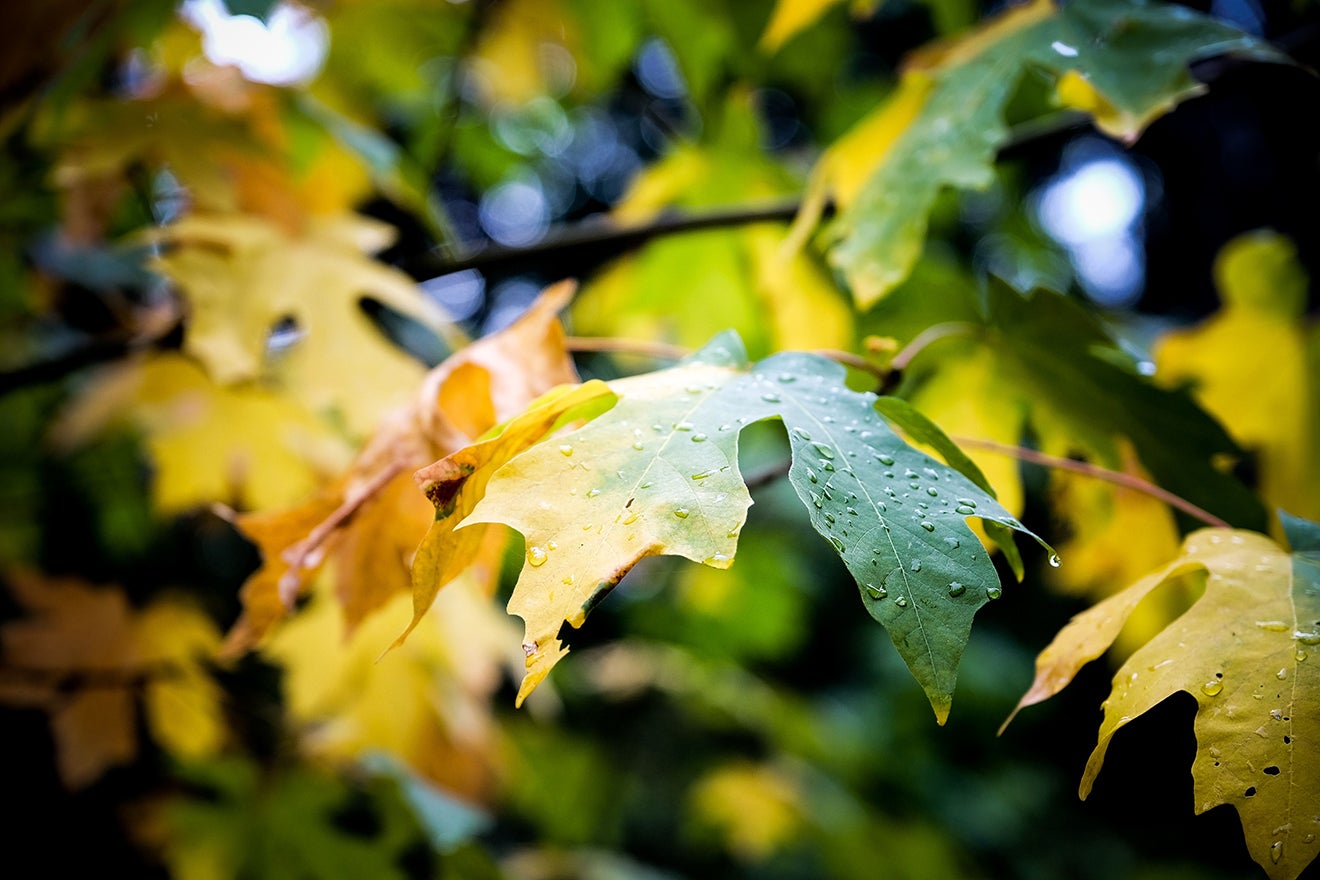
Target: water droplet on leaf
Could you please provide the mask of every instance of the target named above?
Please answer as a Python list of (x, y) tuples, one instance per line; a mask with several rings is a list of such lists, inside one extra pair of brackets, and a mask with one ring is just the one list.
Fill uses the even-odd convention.
[(526, 557), (529, 564), (534, 567), (538, 567), (544, 564), (548, 558), (548, 554), (545, 548), (533, 545), (529, 547), (526, 552)]
[(1221, 693), (1223, 689), (1223, 683), (1218, 679), (1213, 679), (1206, 682), (1202, 687), (1202, 691), (1208, 696), (1214, 697)]
[(948, 584), (948, 592), (951, 597), (957, 597), (963, 595), (967, 588), (960, 582), (955, 581)]
[(935, 529), (935, 525), (928, 521), (922, 521), (920, 524), (921, 528), (929, 532), (933, 532)]

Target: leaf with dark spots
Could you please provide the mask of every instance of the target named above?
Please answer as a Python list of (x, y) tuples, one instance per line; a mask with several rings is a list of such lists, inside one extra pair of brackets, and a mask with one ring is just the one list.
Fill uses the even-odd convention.
[(1239, 813), (1252, 856), (1274, 880), (1295, 879), (1320, 851), (1320, 825), (1312, 808), (1320, 802), (1320, 778), (1313, 770), (1320, 761), (1320, 715), (1313, 710), (1320, 692), (1320, 642), (1320, 570), (1313, 556), (1320, 531), (1314, 524), (1281, 513), (1285, 531), (1295, 550), (1289, 554), (1266, 536), (1244, 530), (1204, 529), (1186, 537), (1181, 557), (1072, 619), (1037, 659), (1035, 680), (1017, 709), (1039, 702), (1064, 689), (1083, 665), (1106, 651), (1138, 605), (1155, 590), (1189, 572), (1205, 571), (1206, 591), (1191, 608), (1129, 657), (1115, 675), (1097, 745), (1088, 762), (1080, 788), (1083, 798), (1090, 792), (1112, 738), (1123, 727), (1176, 692), (1190, 693), (1199, 704), (1194, 724), (1198, 749), (1192, 768), (1197, 813), (1231, 803)]

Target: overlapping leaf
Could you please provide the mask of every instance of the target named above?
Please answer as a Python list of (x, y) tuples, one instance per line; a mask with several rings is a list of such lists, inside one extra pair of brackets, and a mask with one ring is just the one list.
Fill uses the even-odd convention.
[[(314, 219), (303, 233), (291, 237), (272, 224), (256, 217), (232, 216), (194, 216), (162, 229), (157, 236), (171, 248), (157, 266), (177, 284), (191, 311), (183, 346), (220, 382), (227, 383), (278, 373), (311, 409), (338, 414), (357, 435), (368, 434), (382, 415), (403, 402), (425, 373), (422, 365), (387, 341), (360, 309), (360, 301), (366, 296), (440, 331), (446, 320), (406, 276), (367, 257), (364, 251), (377, 251), (392, 240), (393, 232), (381, 224), (351, 215)], [(268, 343), (273, 329), (290, 318), (304, 334), (276, 364), (268, 363)]]
[(283, 669), (285, 693), (290, 717), (302, 734), (304, 751), (329, 760), (358, 760), (372, 753), (388, 753), (432, 782), (473, 802), (486, 802), (493, 793), (499, 765), (495, 722), (491, 715), (491, 695), (507, 675), (516, 671), (521, 655), (516, 646), (516, 624), (489, 600), (488, 585), (476, 571), (451, 584), (437, 602), (437, 612), (427, 617), (404, 646), (377, 664), (382, 648), (408, 618), (410, 599), (400, 591), (350, 633), (332, 593), (323, 587), (312, 596), (309, 607), (276, 631), (260, 652)]
[(1204, 594), (1193, 607), (1129, 657), (1115, 675), (1097, 745), (1088, 762), (1080, 788), (1082, 798), (1090, 792), (1112, 738), (1124, 726), (1175, 693), (1189, 693), (1198, 703), (1195, 727), (1198, 750), (1192, 768), (1197, 813), (1231, 803), (1239, 813), (1252, 857), (1276, 880), (1294, 879), (1320, 852), (1320, 821), (1315, 808), (1320, 801), (1320, 712), (1320, 531), (1320, 526), (1282, 514), (1283, 524), (1292, 546), (1291, 554), (1261, 534), (1239, 530), (1203, 529), (1187, 537), (1180, 558), (1074, 618), (1037, 658), (1035, 680), (1017, 708), (1044, 701), (1067, 685), (1082, 666), (1106, 651), (1141, 600), (1183, 574), (1204, 570), (1207, 580)]
[[(1231, 51), (1266, 53), (1262, 45), (1234, 29), (1181, 7), (1134, 0), (1080, 0), (1057, 8), (1047, 0), (1036, 0), (1009, 10), (958, 41), (933, 47), (910, 59), (895, 94), (822, 157), (808, 202), (819, 210), (828, 190), (843, 210), (829, 232), (837, 241), (829, 257), (848, 277), (859, 305), (867, 308), (906, 277), (922, 250), (928, 212), (942, 187), (983, 188), (991, 184), (994, 155), (1008, 137), (1003, 111), (1026, 70), (1040, 71), (1060, 83), (1063, 100), (1091, 113), (1099, 127), (1113, 136), (1133, 140), (1150, 121), (1201, 89), (1186, 70), (1191, 61)], [(817, 220), (809, 209), (798, 220), (801, 235)]]
[(1021, 530), (1023, 526), (966, 476), (906, 445), (876, 412), (874, 396), (848, 391), (841, 367), (818, 356), (788, 352), (750, 366), (735, 335), (725, 334), (676, 368), (612, 382), (619, 403), (584, 427), (535, 446), (502, 466), (463, 525), (504, 522), (525, 535), (527, 560), (508, 608), (526, 620), (527, 673), (519, 695), (524, 699), (567, 651), (558, 634), (565, 621), (576, 627), (639, 560), (650, 555), (678, 555), (718, 568), (730, 566), (751, 499), (737, 465), (738, 434), (746, 424), (775, 417), (787, 426), (792, 452), (789, 479), (816, 529), (840, 555), (856, 580), (869, 613), (885, 626), (942, 721), (947, 717), (958, 663), (976, 610), (1000, 592), (999, 581), (985, 550), (965, 523), (971, 515)]
[[(227, 653), (249, 650), (280, 620), (326, 559), (334, 562), (336, 589), (350, 631), (370, 613), (410, 586), (409, 565), (433, 511), (412, 480), (412, 472), (450, 451), (464, 447), (499, 420), (517, 413), (550, 387), (577, 381), (557, 315), (573, 294), (571, 282), (550, 287), (516, 323), (459, 351), (429, 373), (413, 404), (387, 417), (344, 475), (295, 507), (236, 516), (236, 524), (261, 550), (264, 564), (242, 587), (243, 614), (227, 636)], [(479, 551), (480, 540), (467, 545), (469, 552)]]
[[(984, 315), (978, 314), (971, 291), (956, 292), (965, 303), (946, 305), (933, 321), (962, 321), (971, 343), (957, 338), (942, 343), (909, 367), (910, 384), (903, 387), (914, 403), (952, 433), (1014, 444), (1028, 431), (1043, 450), (1062, 455), (1081, 453), (1102, 466), (1124, 470), (1123, 443), (1129, 442), (1141, 465), (1157, 483), (1238, 526), (1263, 529), (1266, 515), (1258, 499), (1219, 463), (1242, 454), (1230, 436), (1185, 393), (1160, 388), (1138, 373), (1132, 360), (1092, 316), (1069, 298), (1043, 290), (1024, 296), (993, 280), (985, 294)], [(973, 451), (972, 456), (993, 478), (1011, 510), (1022, 493), (1015, 466), (1001, 458)], [(906, 290), (878, 308), (882, 316), (901, 320), (925, 320), (920, 290)]]
[(340, 435), (289, 396), (251, 383), (227, 386), (217, 384), (195, 362), (174, 352), (119, 364), (96, 377), (64, 411), (51, 432), (52, 439), (64, 449), (79, 446), (110, 427), (127, 425), (144, 433), (153, 471), (152, 493), (157, 508), (168, 513), (217, 502), (258, 509), (293, 504), (311, 492), (324, 474), (344, 467), (352, 452)]

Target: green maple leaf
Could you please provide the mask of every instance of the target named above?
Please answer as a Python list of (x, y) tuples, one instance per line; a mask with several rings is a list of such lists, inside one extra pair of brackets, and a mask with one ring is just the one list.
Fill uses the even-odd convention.
[(1000, 593), (999, 579), (986, 551), (965, 522), (972, 515), (1010, 530), (1026, 530), (970, 477), (906, 444), (877, 412), (875, 396), (846, 389), (843, 367), (816, 355), (786, 352), (751, 366), (736, 335), (729, 332), (674, 368), (609, 383), (618, 403), (583, 427), (528, 448), (495, 472), (462, 528), (478, 523), (505, 523), (525, 535), (527, 559), (508, 608), (526, 621), (527, 672), (518, 698), (525, 698), (567, 651), (558, 634), (565, 620), (575, 628), (642, 557), (675, 554), (721, 569), (730, 566), (751, 499), (737, 463), (738, 434), (745, 425), (776, 418), (787, 427), (792, 456), (788, 478), (815, 528), (839, 554), (854, 577), (868, 612), (885, 627), (943, 723), (948, 713), (958, 665), (976, 610)]
[(1017, 709), (1045, 700), (1067, 686), (1081, 666), (1105, 652), (1137, 605), (1153, 591), (1181, 575), (1200, 570), (1206, 573), (1205, 593), (1191, 608), (1130, 657), (1115, 674), (1097, 744), (1086, 766), (1079, 793), (1088, 796), (1113, 736), (1124, 726), (1176, 692), (1190, 693), (1198, 702), (1195, 728), (1198, 750), (1192, 766), (1197, 814), (1222, 804), (1232, 804), (1240, 815), (1250, 853), (1273, 880), (1296, 878), (1320, 850), (1320, 773), (1320, 714), (1315, 711), (1320, 688), (1320, 526), (1281, 513), (1291, 554), (1263, 535), (1243, 530), (1204, 529), (1187, 536), (1180, 558), (1074, 618), (1037, 659), (1035, 680)]
[[(822, 206), (828, 189), (844, 209), (831, 226), (831, 261), (847, 275), (859, 305), (868, 308), (907, 276), (922, 250), (929, 212), (942, 187), (983, 189), (992, 183), (994, 157), (1010, 135), (1003, 114), (1022, 77), (1030, 70), (1056, 84), (1061, 102), (1087, 112), (1105, 133), (1131, 142), (1155, 118), (1204, 89), (1187, 71), (1192, 61), (1232, 51), (1277, 60), (1267, 46), (1235, 29), (1179, 6), (1133, 0), (1077, 0), (1057, 8), (1046, 0), (1018, 5), (956, 41), (918, 52), (909, 62), (895, 94), (829, 149), (818, 167), (808, 205)], [(799, 220), (798, 234), (804, 234), (819, 212), (808, 209)]]

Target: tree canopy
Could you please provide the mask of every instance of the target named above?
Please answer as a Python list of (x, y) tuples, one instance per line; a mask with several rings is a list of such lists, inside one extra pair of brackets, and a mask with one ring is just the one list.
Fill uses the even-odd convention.
[(965, 0), (620, 0), (184, 0), (57, 2), (8, 9), (0, 76), (0, 698), (13, 790), (12, 863), (166, 877), (583, 878), (1312, 877), (1320, 848), (1320, 340), (1314, 319), (1320, 134), (1301, 124), (1320, 100), (1314, 4), (1084, 0), (976, 4)]

